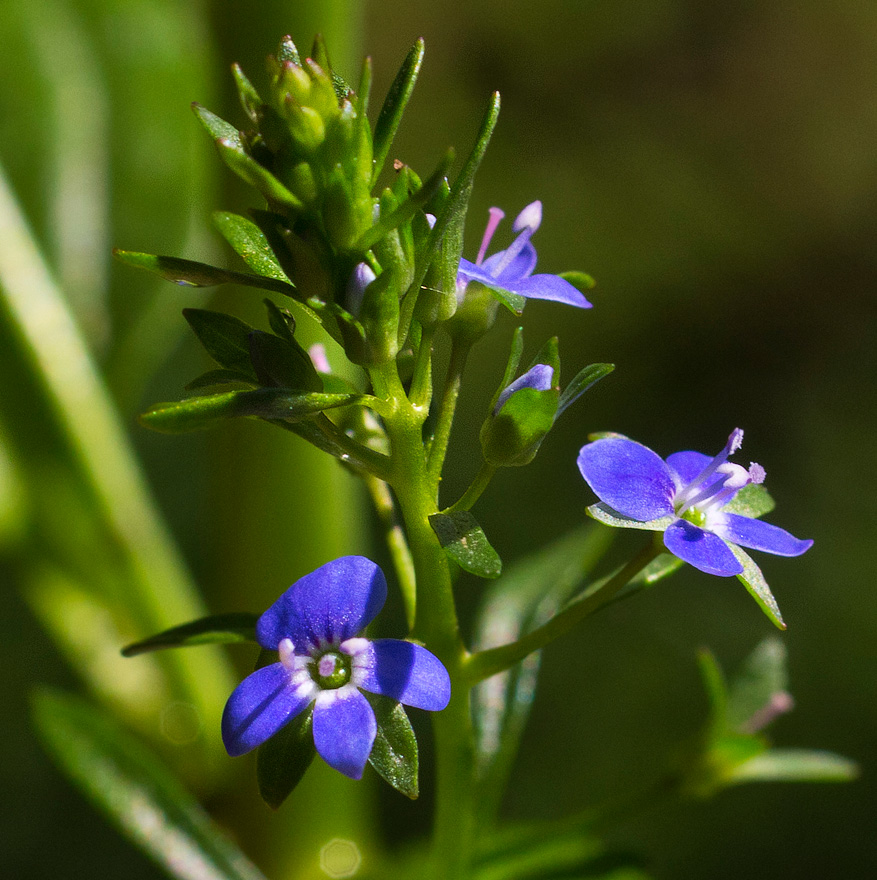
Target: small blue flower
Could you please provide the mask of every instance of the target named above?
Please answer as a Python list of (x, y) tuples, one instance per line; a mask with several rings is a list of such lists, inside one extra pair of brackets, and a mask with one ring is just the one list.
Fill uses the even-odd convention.
[(746, 485), (763, 483), (765, 470), (753, 462), (748, 469), (728, 461), (729, 456), (740, 448), (743, 431), (735, 428), (723, 450), (715, 458), (693, 451), (676, 452), (664, 461), (653, 450), (626, 438), (616, 437), (600, 439), (583, 447), (578, 455), (578, 465), (583, 477), (604, 505), (595, 505), (591, 510), (597, 518), (614, 525), (663, 530), (665, 547), (678, 558), (707, 573), (722, 576), (749, 576), (743, 570), (748, 559), (738, 548), (744, 547), (783, 556), (799, 556), (812, 546), (812, 540), (800, 540), (778, 527), (733, 511), (733, 499)]
[(297, 581), (259, 618), (256, 628), (257, 640), (264, 649), (278, 650), (280, 661), (256, 670), (235, 689), (225, 707), (222, 720), (222, 737), (229, 755), (238, 756), (258, 747), (314, 702), (313, 733), (316, 750), (329, 765), (355, 780), (361, 778), (378, 730), (373, 709), (360, 690), (383, 695), (404, 704), (432, 711), (444, 709), (450, 698), (450, 677), (441, 662), (428, 650), (410, 642), (394, 639), (369, 640), (358, 635), (383, 607), (387, 592), (386, 580), (379, 566), (362, 556), (346, 556), (328, 563)]
[(567, 281), (557, 275), (547, 274), (532, 274), (537, 262), (537, 253), (529, 239), (542, 223), (542, 205), (540, 201), (535, 201), (523, 209), (516, 219), (513, 228), (518, 235), (511, 246), (484, 259), (496, 228), (505, 215), (501, 209), (494, 207), (489, 210), (490, 216), (475, 263), (461, 259), (457, 277), (458, 290), (463, 291), (469, 282), (476, 281), (490, 288), (498, 289), (527, 298), (557, 301), (581, 308), (590, 308), (591, 304), (580, 291)]

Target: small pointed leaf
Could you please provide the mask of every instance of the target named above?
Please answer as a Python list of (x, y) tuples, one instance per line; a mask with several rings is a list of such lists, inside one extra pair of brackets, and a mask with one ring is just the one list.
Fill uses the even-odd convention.
[(377, 724), (377, 734), (368, 760), (378, 774), (394, 788), (411, 799), (416, 799), (419, 793), (418, 774), (418, 747), (415, 735), (404, 708), (401, 704), (382, 696), (365, 693), (375, 713)]
[(241, 612), (212, 615), (166, 630), (151, 637), (124, 647), (121, 652), (124, 657), (131, 657), (156, 650), (214, 643), (256, 642), (255, 629), (259, 614)]
[(788, 687), (788, 679), (786, 667), (786, 650), (784, 644), (777, 636), (764, 639), (749, 656), (740, 670), (731, 682), (727, 709), (727, 723), (729, 728), (741, 732), (750, 732), (745, 729), (759, 713), (769, 706), (775, 695), (784, 693)]
[(269, 202), (274, 203), (297, 214), (304, 210), (304, 204), (292, 193), (269, 171), (249, 155), (238, 140), (220, 136), (215, 142), (221, 158), (229, 168), (243, 180), (259, 191)]
[(661, 553), (658, 557), (649, 564), (631, 583), (640, 583), (650, 586), (660, 580), (672, 574), (685, 564), (682, 560), (670, 553)]
[(372, 186), (377, 181), (398, 129), (406, 107), (414, 88), (426, 49), (422, 38), (417, 40), (408, 53), (389, 90), (375, 125), (374, 142), (374, 168), (372, 176)]
[(313, 709), (311, 705), (288, 723), (276, 734), (257, 748), (257, 780), (261, 797), (273, 809), (278, 809), (301, 780), (313, 760), (315, 753), (312, 729)]
[(257, 384), (252, 373), (248, 374), (234, 370), (222, 369), (214, 369), (204, 373), (184, 385), (186, 390), (195, 390), (233, 384), (244, 384), (252, 386)]
[(589, 275), (583, 272), (577, 271), (570, 271), (566, 272), (558, 273), (559, 277), (565, 280), (581, 292), (584, 293), (593, 289), (596, 287), (596, 281)]
[(256, 90), (239, 65), (235, 63), (232, 66), (232, 71), (241, 104), (244, 110), (254, 124), (258, 124), (260, 111), (264, 103)]
[(259, 380), (262, 385), (294, 389), (302, 391), (322, 391), (322, 382), (306, 352), (294, 340), (290, 341), (275, 335), (253, 330), (249, 335), (249, 346), (250, 358)]
[(737, 576), (775, 626), (782, 630), (787, 629), (776, 601), (759, 567), (744, 550), (734, 544), (728, 544), (737, 559), (743, 565), (744, 571)]
[(195, 101), (192, 108), (202, 125), (214, 139), (223, 138), (234, 144), (240, 149), (244, 148), (240, 132), (235, 126), (222, 119)]
[(826, 751), (799, 749), (771, 749), (737, 766), (730, 776), (730, 782), (739, 783), (758, 781), (844, 782), (852, 781), (859, 776), (859, 768), (855, 762), (839, 755)]
[(598, 381), (612, 372), (615, 368), (614, 364), (600, 363), (587, 366), (580, 371), (561, 393), (557, 413), (558, 417), (575, 401)]
[(188, 308), (183, 310), (183, 315), (206, 350), (220, 366), (248, 377), (251, 381), (256, 377), (250, 360), (249, 339), (251, 327), (235, 317), (227, 314), (201, 309)]
[(277, 336), (291, 343), (294, 339), (296, 324), (295, 320), (291, 313), (286, 310), (282, 310), (271, 300), (266, 298), (263, 302), (267, 309), (269, 325), (273, 333)]
[(237, 214), (226, 212), (214, 212), (213, 217), (214, 224), (233, 249), (237, 252), (252, 271), (259, 275), (272, 278), (290, 285), (290, 281), (277, 259), (264, 234), (255, 223)]
[(429, 517), (430, 523), (447, 555), (464, 570), (480, 577), (491, 579), (500, 576), (502, 565), (500, 558), (489, 542), (483, 531), (469, 511), (457, 511), (449, 514), (435, 514)]

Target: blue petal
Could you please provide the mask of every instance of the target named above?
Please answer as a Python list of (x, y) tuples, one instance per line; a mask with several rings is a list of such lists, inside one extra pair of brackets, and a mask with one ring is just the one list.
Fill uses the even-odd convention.
[(691, 451), (684, 451), (675, 453), (667, 457), (666, 462), (672, 473), (679, 477), (680, 488), (688, 485), (702, 472), (713, 459), (709, 456), (702, 453)]
[(241, 755), (257, 747), (272, 736), (308, 706), (313, 698), (313, 691), (309, 688), (295, 687), (291, 684), (289, 671), (280, 663), (275, 663), (255, 671), (241, 682), (231, 695), (224, 709), (221, 723), (222, 739), (230, 756)]
[(473, 263), (465, 259), (461, 259), (458, 267), (457, 280), (466, 282), (473, 281), (477, 281), (488, 286), (497, 286), (497, 279), (487, 271)]
[(508, 400), (515, 392), (524, 388), (528, 388), (540, 391), (546, 391), (551, 390), (554, 372), (553, 367), (543, 364), (537, 364), (517, 379), (510, 383), (500, 394), (494, 408), (494, 414), (497, 414)]
[(798, 539), (783, 529), (759, 520), (727, 512), (724, 516), (724, 522), (717, 522), (714, 528), (716, 532), (729, 542), (748, 548), (762, 551), (777, 555), (792, 557), (801, 555), (812, 546), (813, 541)]
[(673, 501), (676, 489), (671, 474), (664, 462), (655, 452), (640, 444), (627, 439), (607, 437), (582, 447), (578, 457), (578, 466), (583, 477), (598, 497), (616, 511), (624, 516), (643, 522), (674, 514)]
[(580, 308), (592, 308), (591, 304), (580, 291), (567, 281), (559, 276), (550, 274), (537, 274), (513, 284), (503, 285), (513, 292), (530, 299), (539, 299), (559, 302)]
[(316, 749), (321, 756), (330, 766), (353, 779), (360, 779), (372, 748), (377, 730), (374, 713), (366, 698), (354, 687), (349, 685), (340, 689), (323, 691), (317, 696), (313, 719), (313, 732)]
[(439, 659), (427, 649), (409, 642), (395, 639), (383, 639), (370, 642), (368, 648), (356, 655), (354, 663), (359, 686), (370, 692), (384, 695), (407, 705), (431, 711), (440, 711), (446, 707), (450, 698), (450, 681), (448, 673)]
[(664, 545), (677, 557), (706, 573), (721, 576), (731, 576), (743, 573), (743, 567), (726, 543), (718, 536), (702, 529), (684, 520), (679, 519), (664, 532)]
[(329, 562), (296, 582), (259, 618), (256, 628), (257, 641), (265, 648), (276, 649), (281, 639), (288, 637), (292, 640), (297, 652), (304, 652), (321, 643), (337, 644), (357, 634), (373, 619), (383, 606), (387, 593), (386, 580), (380, 568), (372, 561), (360, 556), (346, 556)]
[(505, 256), (506, 251), (501, 251), (491, 256), (483, 262), (481, 268), (490, 273), (501, 283), (512, 282), (525, 278), (531, 274), (537, 263), (537, 254), (534, 246), (528, 242), (502, 271), (496, 272), (497, 268)]

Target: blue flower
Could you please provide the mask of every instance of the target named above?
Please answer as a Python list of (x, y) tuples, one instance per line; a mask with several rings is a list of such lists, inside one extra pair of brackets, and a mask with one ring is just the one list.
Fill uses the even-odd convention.
[(535, 201), (523, 209), (516, 219), (513, 228), (518, 235), (509, 247), (485, 259), (486, 253), (496, 228), (505, 215), (501, 209), (494, 207), (489, 210), (490, 216), (475, 263), (461, 259), (457, 277), (458, 290), (463, 291), (469, 282), (476, 281), (490, 288), (501, 290), (527, 298), (557, 301), (581, 308), (588, 308), (592, 305), (578, 289), (558, 275), (546, 274), (532, 274), (537, 262), (537, 253), (530, 239), (541, 223), (542, 215), (542, 205), (540, 201)]
[(404, 704), (433, 711), (443, 710), (450, 698), (450, 678), (440, 660), (420, 645), (396, 639), (369, 640), (358, 635), (383, 607), (387, 592), (386, 580), (379, 566), (362, 556), (346, 556), (328, 563), (294, 583), (258, 620), (255, 632), (262, 648), (279, 651), (279, 661), (256, 670), (235, 689), (225, 707), (222, 720), (222, 737), (229, 755), (238, 756), (258, 747), (314, 702), (313, 734), (316, 750), (329, 765), (355, 780), (361, 778), (378, 730), (373, 709), (360, 691), (384, 695)]
[(753, 462), (748, 469), (727, 460), (742, 444), (743, 431), (735, 428), (723, 450), (715, 458), (693, 451), (675, 452), (664, 461), (652, 450), (627, 438), (615, 437), (601, 439), (582, 447), (578, 457), (578, 465), (583, 477), (603, 503), (590, 509), (595, 518), (614, 525), (663, 531), (664, 545), (672, 554), (702, 571), (720, 576), (739, 576), (746, 582), (752, 580), (751, 561), (739, 547), (754, 549), (782, 556), (799, 556), (812, 546), (812, 540), (799, 540), (783, 529), (735, 511), (734, 497), (747, 485), (763, 483), (765, 470)]

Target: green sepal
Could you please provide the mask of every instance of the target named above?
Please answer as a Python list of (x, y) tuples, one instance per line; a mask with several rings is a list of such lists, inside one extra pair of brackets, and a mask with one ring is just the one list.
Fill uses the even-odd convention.
[(349, 394), (296, 393), (282, 388), (269, 388), (249, 391), (233, 391), (190, 398), (181, 401), (158, 404), (140, 416), (140, 421), (147, 427), (163, 433), (179, 433), (211, 427), (228, 418), (253, 416), (270, 420), (293, 420), (306, 418), (326, 409), (353, 404), (360, 395)]
[(664, 532), (677, 518), (673, 516), (667, 516), (648, 521), (638, 521), (619, 514), (603, 502), (598, 502), (588, 507), (586, 512), (588, 516), (605, 525), (615, 527)]
[(728, 545), (737, 559), (743, 567), (743, 572), (735, 576), (741, 581), (760, 607), (777, 628), (785, 630), (786, 626), (776, 601), (759, 567), (743, 549), (736, 545), (728, 543)]
[(292, 286), (290, 280), (284, 271), (264, 234), (256, 224), (242, 216), (227, 212), (214, 212), (213, 217), (214, 225), (250, 269), (260, 276), (268, 277)]
[(241, 105), (247, 115), (254, 124), (259, 125), (261, 112), (264, 102), (239, 65), (235, 62), (232, 66), (232, 72)]
[(358, 315), (358, 322), (362, 326), (365, 336), (367, 351), (364, 363), (371, 365), (385, 363), (394, 359), (399, 350), (397, 329), (399, 324), (399, 287), (396, 281), (396, 273), (388, 268), (366, 287)]
[(312, 762), (316, 752), (312, 731), (313, 703), (283, 727), (273, 736), (258, 747), (256, 759), (257, 782), (261, 797), (272, 809), (278, 809), (301, 780)]
[(540, 364), (550, 366), (552, 370), (552, 378), (551, 387), (559, 392), (560, 388), (560, 371), (561, 365), (559, 353), (559, 341), (556, 336), (549, 339), (542, 347), (532, 361), (529, 370)]
[(193, 111), (203, 126), (214, 139), (225, 139), (234, 144), (240, 149), (244, 150), (244, 144), (239, 130), (232, 124), (224, 120), (197, 102), (193, 102), (191, 106)]
[(374, 163), (371, 181), (372, 185), (377, 181), (398, 129), (405, 110), (414, 88), (424, 56), (425, 48), (424, 41), (420, 37), (409, 51), (388, 92), (378, 117), (374, 131)]
[(584, 293), (593, 289), (596, 287), (596, 282), (589, 274), (579, 271), (568, 271), (566, 272), (557, 273), (559, 277), (565, 280), (581, 292)]
[(557, 413), (557, 418), (575, 401), (601, 379), (610, 374), (615, 368), (614, 364), (598, 363), (584, 367), (565, 388), (560, 396)]
[(251, 386), (259, 385), (253, 374), (247, 374), (238, 371), (225, 369), (214, 369), (204, 373), (189, 382), (184, 386), (185, 390), (189, 391), (232, 384), (243, 384)]
[(494, 285), (487, 283), (476, 281), (470, 281), (466, 288), (474, 284), (480, 285), (488, 290), (494, 298), (500, 302), (509, 312), (518, 318), (522, 313), (527, 301), (525, 297), (505, 289), (498, 284)]
[(254, 329), (248, 336), (250, 358), (260, 383), (264, 386), (268, 386), (314, 392), (321, 392), (323, 387), (322, 382), (308, 355), (294, 339), (290, 340)]
[(210, 287), (225, 284), (237, 284), (277, 292), (289, 296), (295, 296), (295, 289), (291, 284), (262, 276), (230, 271), (198, 262), (174, 257), (127, 251), (115, 249), (112, 254), (122, 262), (133, 267), (152, 271), (168, 281), (185, 287)]
[(248, 377), (251, 382), (256, 378), (250, 358), (249, 335), (252, 331), (251, 327), (234, 316), (209, 310), (185, 308), (183, 315), (205, 349), (220, 366)]
[(216, 643), (256, 642), (255, 628), (259, 615), (245, 612), (232, 612), (204, 617), (169, 629), (141, 641), (128, 645), (121, 650), (122, 656), (129, 657), (157, 650)]
[(732, 513), (752, 518), (757, 518), (771, 512), (775, 507), (775, 502), (767, 490), (763, 485), (750, 483), (739, 490), (731, 500), (723, 507), (723, 512)]
[(218, 153), (227, 166), (244, 181), (259, 191), (271, 204), (280, 206), (296, 214), (304, 211), (304, 204), (269, 171), (249, 155), (240, 142), (227, 137), (218, 137), (215, 142)]
[(763, 781), (837, 782), (854, 781), (859, 775), (859, 768), (856, 762), (834, 753), (825, 750), (791, 749), (770, 749), (735, 767), (727, 777), (727, 783), (741, 783)]
[(301, 58), (296, 46), (291, 37), (286, 34), (282, 39), (275, 54), (276, 60), (281, 64), (289, 62), (297, 66), (301, 66)]
[(495, 408), (497, 402), (502, 392), (514, 379), (522, 356), (524, 344), (523, 332), (523, 327), (519, 326), (515, 330), (512, 337), (509, 354), (502, 379), (491, 400), (489, 407), (491, 411)]
[(419, 770), (418, 747), (414, 732), (403, 706), (389, 698), (379, 695), (363, 692), (374, 711), (377, 724), (377, 733), (368, 761), (379, 775), (394, 788), (410, 799), (416, 799), (419, 794)]
[(499, 412), (488, 416), (481, 430), (481, 441), (483, 454), (486, 461), (495, 467), (522, 466), (528, 464), (535, 456), (542, 441), (554, 424), (558, 405), (559, 393), (556, 389), (542, 390), (526, 387), (514, 392), (505, 402)]
[(489, 542), (482, 529), (469, 511), (456, 511), (448, 514), (437, 513), (430, 516), (429, 521), (447, 555), (464, 570), (479, 577), (490, 579), (496, 578), (501, 574), (502, 566), (501, 559)]

